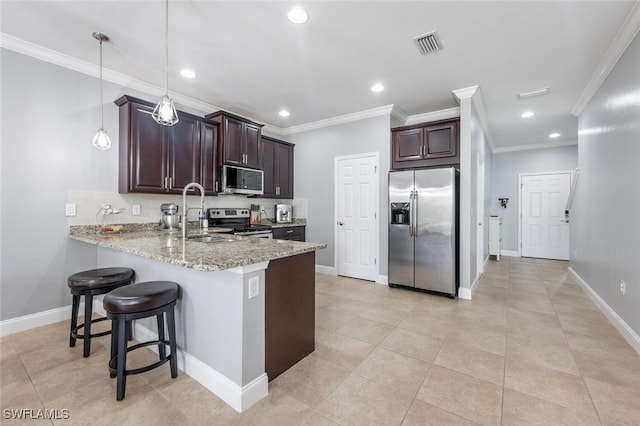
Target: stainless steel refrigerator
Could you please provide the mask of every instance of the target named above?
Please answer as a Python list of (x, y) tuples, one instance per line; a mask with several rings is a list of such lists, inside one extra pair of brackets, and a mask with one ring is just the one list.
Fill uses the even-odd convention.
[(394, 286), (403, 286), (440, 293), (456, 298), (458, 285), (458, 203), (459, 173), (454, 167), (389, 172), (389, 285)]

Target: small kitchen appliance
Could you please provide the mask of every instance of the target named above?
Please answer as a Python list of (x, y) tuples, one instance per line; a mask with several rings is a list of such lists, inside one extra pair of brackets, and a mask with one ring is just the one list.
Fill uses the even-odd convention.
[(275, 223), (293, 223), (293, 216), (292, 205), (286, 204), (277, 204), (275, 207)]
[(179, 229), (179, 225), (181, 220), (181, 216), (177, 214), (179, 208), (177, 204), (169, 203), (163, 203), (160, 207), (161, 212), (163, 213), (160, 222), (160, 229), (168, 231), (174, 231)]
[(206, 210), (209, 223), (209, 227), (223, 228), (227, 228), (231, 229), (234, 235), (249, 236), (263, 238), (273, 238), (272, 227), (264, 224), (257, 224), (251, 225), (250, 220), (250, 209), (246, 208), (210, 208)]

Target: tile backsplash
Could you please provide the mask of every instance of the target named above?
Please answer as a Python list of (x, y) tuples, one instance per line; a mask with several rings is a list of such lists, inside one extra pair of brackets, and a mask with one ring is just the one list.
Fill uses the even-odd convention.
[[(142, 194), (123, 194), (115, 192), (83, 191), (71, 190), (68, 193), (68, 203), (76, 205), (76, 216), (68, 217), (68, 225), (92, 225), (98, 223), (104, 223), (100, 212), (103, 205), (108, 204), (114, 209), (122, 210), (117, 214), (110, 214), (106, 222), (111, 224), (132, 223), (150, 223), (159, 222), (161, 214), (160, 205), (164, 203), (174, 203), (180, 206), (178, 214), (182, 214), (182, 195)], [(307, 199), (282, 200), (254, 198), (238, 195), (205, 196), (205, 208), (219, 207), (240, 208), (249, 208), (250, 204), (260, 204), (263, 212), (262, 217), (274, 219), (274, 206), (279, 203), (292, 204), (295, 218), (307, 218)], [(186, 197), (189, 207), (197, 207), (199, 203), (199, 196), (190, 196)], [(140, 215), (132, 215), (133, 205), (140, 205)], [(189, 211), (189, 220), (197, 220), (197, 211)]]

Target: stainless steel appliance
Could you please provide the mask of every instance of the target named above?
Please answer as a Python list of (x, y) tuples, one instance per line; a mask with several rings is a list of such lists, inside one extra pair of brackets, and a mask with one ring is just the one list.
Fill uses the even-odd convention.
[(458, 204), (459, 172), (454, 168), (434, 168), (406, 171), (394, 171), (389, 173), (389, 286), (403, 286), (445, 294), (452, 298), (456, 297), (459, 280), (458, 275)]
[(178, 205), (171, 203), (164, 203), (160, 205), (160, 209), (163, 214), (160, 221), (159, 225), (162, 230), (173, 231), (178, 230), (181, 220), (181, 216), (177, 214), (179, 209)]
[(293, 223), (293, 214), (292, 205), (284, 204), (277, 204), (275, 207), (275, 223)]
[(264, 224), (254, 225), (250, 225), (250, 213), (249, 209), (239, 208), (210, 208), (206, 210), (209, 223), (209, 227), (222, 227), (232, 229), (232, 233), (235, 235), (249, 236), (263, 238), (273, 238), (272, 227)]
[(224, 165), (221, 172), (222, 180), (222, 193), (231, 194), (238, 194), (259, 195), (263, 195), (263, 171), (241, 167)]

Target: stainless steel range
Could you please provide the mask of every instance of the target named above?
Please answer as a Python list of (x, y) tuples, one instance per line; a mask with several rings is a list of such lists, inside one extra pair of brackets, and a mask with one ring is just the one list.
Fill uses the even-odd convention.
[(249, 236), (263, 238), (273, 238), (272, 229), (271, 225), (250, 225), (250, 214), (249, 209), (239, 208), (210, 208), (206, 210), (209, 223), (209, 227), (223, 227), (233, 229), (233, 235)]

